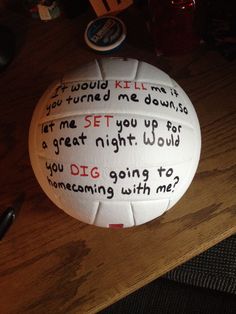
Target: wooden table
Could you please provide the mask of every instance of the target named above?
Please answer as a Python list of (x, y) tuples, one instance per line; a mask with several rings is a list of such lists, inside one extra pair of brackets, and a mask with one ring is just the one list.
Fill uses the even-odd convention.
[[(94, 313), (106, 307), (229, 236), (236, 232), (236, 198), (235, 194), (236, 180), (236, 112), (235, 108), (236, 90), (236, 62), (230, 63), (222, 58), (216, 51), (207, 51), (203, 48), (192, 54), (183, 57), (167, 58), (157, 58), (154, 53), (140, 12), (130, 10), (125, 14), (124, 19), (128, 25), (129, 37), (123, 48), (114, 55), (127, 56), (140, 59), (162, 68), (180, 84), (191, 98), (199, 117), (202, 133), (202, 152), (198, 171), (190, 188), (177, 205), (161, 217), (147, 224), (134, 228), (122, 230), (108, 230), (86, 225), (70, 217), (57, 208), (44, 194), (37, 183), (30, 165), (27, 144), (29, 124), (33, 110), (40, 96), (50, 83), (64, 72), (69, 70), (99, 56), (87, 48), (83, 40), (83, 32), (87, 23), (92, 17), (88, 13), (75, 20), (67, 20), (62, 18), (46, 23), (9, 15), (5, 21), (14, 28), (18, 35), (19, 42), (17, 54), (11, 66), (0, 76), (1, 104), (1, 140), (0, 144), (1, 172), (1, 210), (17, 202), (21, 205), (17, 219), (8, 233), (0, 244), (0, 314), (23, 313)], [(138, 19), (139, 23), (128, 23)]]

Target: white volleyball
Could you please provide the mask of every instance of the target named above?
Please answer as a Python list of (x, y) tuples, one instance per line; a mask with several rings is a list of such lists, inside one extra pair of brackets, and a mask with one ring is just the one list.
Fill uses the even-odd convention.
[(129, 227), (139, 225), (158, 217), (174, 205), (184, 194), (192, 181), (199, 161), (201, 146), (201, 137), (198, 119), (192, 103), (179, 85), (165, 73), (152, 65), (134, 59), (112, 58), (103, 58), (84, 65), (65, 75), (49, 87), (40, 100), (35, 109), (31, 123), (29, 135), (29, 150), (32, 167), (36, 177), (43, 190), (56, 205), (70, 215), (86, 223), (104, 227)]

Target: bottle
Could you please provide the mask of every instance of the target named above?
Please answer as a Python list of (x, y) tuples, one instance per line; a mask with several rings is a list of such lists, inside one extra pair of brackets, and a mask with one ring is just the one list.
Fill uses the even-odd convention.
[(200, 0), (149, 0), (149, 11), (150, 17), (149, 26), (154, 42), (157, 55), (176, 55), (190, 52), (200, 44), (200, 37), (197, 30), (196, 24), (197, 2)]

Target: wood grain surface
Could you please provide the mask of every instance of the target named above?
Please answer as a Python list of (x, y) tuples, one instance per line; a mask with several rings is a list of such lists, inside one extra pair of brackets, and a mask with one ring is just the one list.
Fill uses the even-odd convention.
[(202, 135), (202, 149), (201, 158), (197, 173), (190, 187), (179, 203), (161, 217), (142, 226), (124, 230), (109, 230), (86, 225), (70, 217), (57, 208), (44, 194), (37, 183), (30, 165), (28, 153), (28, 130), (33, 110), (40, 96), (51, 82), (65, 72), (99, 56), (87, 48), (83, 40), (84, 29), (93, 16), (88, 13), (74, 20), (59, 19), (46, 23), (32, 20), (12, 13), (4, 15), (2, 22), (12, 26), (17, 35), (17, 51), (14, 61), (5, 72), (0, 74), (0, 108), (1, 112), (0, 137), (0, 181), (1, 193), (0, 206), (1, 210), (14, 204), (20, 208), (17, 218), (6, 236), (0, 243), (0, 314), (57, 313), (94, 313), (132, 292), (236, 232), (236, 103), (236, 62), (230, 63), (222, 58), (216, 51), (206, 51), (203, 47), (191, 54), (182, 57), (164, 58), (157, 58), (145, 28), (145, 24), (141, 12), (129, 9), (123, 17), (128, 27), (128, 38), (121, 50), (113, 55), (132, 57), (148, 62), (163, 69), (180, 84), (192, 100), (200, 120)]

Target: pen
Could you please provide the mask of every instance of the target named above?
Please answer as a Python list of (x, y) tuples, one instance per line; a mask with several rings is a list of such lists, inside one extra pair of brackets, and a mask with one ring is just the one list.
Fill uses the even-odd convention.
[(7, 231), (10, 227), (14, 220), (16, 216), (15, 209), (13, 207), (9, 207), (1, 214), (0, 219), (0, 239), (1, 241)]
[(0, 216), (0, 242), (12, 224), (15, 219), (18, 215), (24, 201), (25, 197), (25, 193), (23, 192), (22, 192), (16, 196), (12, 203), (12, 206), (7, 207)]

